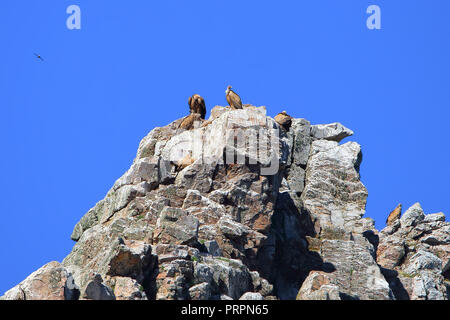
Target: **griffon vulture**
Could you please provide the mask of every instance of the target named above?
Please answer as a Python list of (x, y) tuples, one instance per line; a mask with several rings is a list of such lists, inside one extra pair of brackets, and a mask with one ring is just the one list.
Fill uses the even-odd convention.
[(402, 204), (399, 204), (389, 215), (386, 221), (386, 223), (388, 226), (392, 224), (397, 220), (400, 218), (402, 210)]
[(203, 120), (201, 117), (201, 114), (197, 113), (191, 113), (191, 114), (185, 117), (181, 122), (178, 128), (186, 130), (190, 130), (195, 128), (195, 123), (198, 122), (200, 123), (204, 121)]
[(276, 115), (274, 119), (279, 125), (287, 131), (289, 131), (290, 128), (292, 123), (292, 117), (287, 114), (286, 111), (282, 111), (282, 112)]
[(226, 98), (229, 105), (232, 109), (243, 109), (242, 107), (242, 103), (241, 99), (238, 94), (231, 90), (232, 86), (228, 86), (226, 92)]
[(206, 112), (206, 108), (204, 99), (199, 95), (197, 94), (192, 95), (194, 96), (189, 97), (188, 103), (190, 108), (190, 113), (193, 114), (199, 114), (201, 115), (201, 119), (205, 119)]

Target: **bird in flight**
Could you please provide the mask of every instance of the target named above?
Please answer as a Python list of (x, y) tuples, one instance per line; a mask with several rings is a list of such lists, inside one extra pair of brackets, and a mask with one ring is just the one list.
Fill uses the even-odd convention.
[(44, 59), (38, 54), (34, 53), (35, 56), (42, 61), (44, 61)]

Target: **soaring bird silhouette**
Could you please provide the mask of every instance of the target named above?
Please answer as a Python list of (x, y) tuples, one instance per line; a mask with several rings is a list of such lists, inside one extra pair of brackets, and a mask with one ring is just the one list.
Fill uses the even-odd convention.
[(44, 61), (44, 60), (41, 56), (41, 55), (34, 53), (35, 56), (42, 61)]

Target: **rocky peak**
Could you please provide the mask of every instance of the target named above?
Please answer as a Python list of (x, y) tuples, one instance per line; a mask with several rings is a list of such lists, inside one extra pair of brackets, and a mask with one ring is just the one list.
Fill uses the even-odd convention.
[(381, 232), (375, 231), (373, 219), (363, 217), (368, 193), (360, 179), (359, 168), (362, 158), (360, 145), (355, 142), (339, 143), (354, 133), (340, 124), (312, 125), (306, 119), (290, 119), (290, 128), (282, 127), (273, 119), (267, 116), (265, 107), (245, 105), (243, 110), (234, 110), (219, 106), (211, 110), (210, 119), (194, 122), (190, 130), (180, 130), (181, 119), (151, 131), (141, 142), (132, 165), (113, 185), (105, 197), (83, 216), (74, 228), (71, 238), (76, 242), (71, 253), (61, 263), (50, 262), (5, 294), (1, 299), (89, 299), (93, 300), (202, 299), (431, 299), (448, 299), (449, 239), (449, 225), (442, 214), (425, 215), (418, 204), (413, 206)]

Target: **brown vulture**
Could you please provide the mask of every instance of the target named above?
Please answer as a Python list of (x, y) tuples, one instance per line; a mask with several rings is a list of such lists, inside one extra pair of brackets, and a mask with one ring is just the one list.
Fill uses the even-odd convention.
[(205, 119), (206, 112), (206, 108), (204, 99), (199, 95), (197, 94), (192, 95), (194, 96), (189, 97), (188, 103), (190, 108), (190, 113), (193, 114), (200, 114), (201, 118), (201, 119)]
[(232, 109), (243, 109), (242, 107), (242, 103), (241, 99), (238, 94), (231, 90), (232, 86), (228, 86), (226, 92), (226, 98), (229, 105)]
[(290, 128), (292, 123), (292, 117), (287, 114), (286, 111), (282, 111), (281, 113), (277, 114), (274, 118), (275, 121), (283, 128), (287, 131), (289, 131)]

